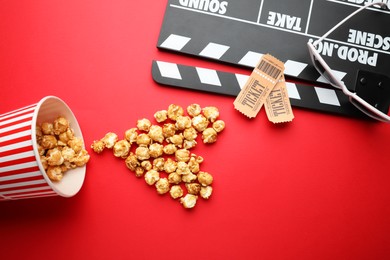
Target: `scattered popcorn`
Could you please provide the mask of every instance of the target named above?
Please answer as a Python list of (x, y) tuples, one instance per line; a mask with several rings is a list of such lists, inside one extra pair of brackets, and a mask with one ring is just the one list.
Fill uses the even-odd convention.
[(217, 132), (212, 128), (206, 128), (202, 133), (202, 139), (204, 143), (213, 143), (217, 141)]
[(208, 186), (212, 184), (213, 180), (213, 179), (212, 175), (206, 172), (200, 171), (198, 174), (197, 178), (198, 178), (199, 183), (203, 186)]
[(151, 169), (153, 170), (150, 170), (146, 172), (144, 177), (147, 184), (150, 185), (154, 185), (160, 178), (159, 172), (157, 170)]
[(219, 112), (218, 108), (214, 107), (206, 107), (202, 109), (203, 111), (204, 116), (212, 123), (216, 121), (216, 120), (219, 116)]
[(105, 144), (106, 148), (110, 149), (113, 148), (114, 144), (118, 141), (118, 136), (114, 133), (110, 132), (108, 133), (101, 139)]
[(183, 196), (183, 189), (179, 186), (181, 185), (173, 185), (170, 190), (170, 194), (173, 199), (175, 199), (179, 198)]
[[(100, 140), (94, 141), (91, 146), (94, 152), (99, 154), (106, 148), (112, 149), (114, 156), (124, 159), (127, 168), (135, 173), (136, 178), (143, 176), (147, 184), (155, 186), (158, 194), (162, 195), (169, 192), (172, 199), (179, 199), (184, 208), (192, 208), (196, 205), (198, 198), (208, 199), (212, 193), (213, 176), (207, 172), (200, 170), (204, 158), (189, 151), (196, 147), (200, 138), (207, 144), (216, 142), (218, 134), (224, 130), (225, 122), (219, 119), (219, 110), (212, 106), (202, 108), (197, 104), (192, 104), (187, 107), (187, 115), (182, 107), (172, 103), (167, 110), (160, 110), (153, 115), (157, 124), (153, 124), (150, 120), (143, 118), (136, 121), (136, 127), (127, 129), (124, 134), (124, 140), (118, 140), (118, 136), (114, 133), (109, 132)], [(57, 173), (58, 169), (53, 167), (62, 160), (67, 161), (69, 157), (73, 158), (71, 163), (63, 163), (61, 167), (76, 167), (76, 158), (82, 157), (86, 154), (81, 152), (74, 156), (70, 150), (63, 149), (61, 153), (53, 152), (52, 158), (44, 158), (46, 168), (50, 168), (53, 176), (61, 178)], [(64, 131), (58, 118), (57, 126), (46, 125), (37, 130), (37, 139), (46, 139), (45, 146), (52, 146), (51, 137), (51, 133)], [(78, 150), (78, 144), (71, 132), (66, 131), (61, 133), (64, 137), (64, 143)]]
[(158, 193), (159, 194), (164, 194), (170, 191), (170, 186), (167, 178), (161, 178), (156, 182), (155, 187), (156, 185), (156, 189)]
[(211, 186), (202, 186), (200, 190), (200, 196), (204, 199), (209, 199), (212, 193), (213, 189)]
[[(62, 180), (64, 173), (71, 169), (84, 166), (89, 161), (90, 157), (88, 153), (84, 148), (83, 140), (74, 136), (74, 131), (70, 127), (69, 121), (64, 117), (60, 116), (55, 119), (53, 123), (49, 122), (44, 122), (40, 125), (36, 125), (36, 131), (37, 145), (42, 165), (46, 172), (46, 173), (50, 180), (57, 182)], [(104, 149), (105, 145), (101, 146), (94, 142), (92, 146), (94, 150), (98, 153)]]
[(145, 118), (138, 120), (137, 123), (137, 128), (141, 131), (148, 132), (150, 128), (151, 124), (150, 120), (149, 120)]
[(187, 114), (188, 112), (189, 116), (194, 117), (199, 115), (202, 111), (202, 109), (200, 105), (198, 104), (192, 104), (187, 107)]
[(183, 207), (189, 209), (195, 207), (198, 197), (198, 196), (191, 194), (187, 193), (184, 197), (180, 199), (181, 204), (182, 202)]
[(127, 158), (128, 154), (129, 154), (130, 148), (131, 146), (129, 142), (125, 140), (121, 140), (117, 142), (116, 142), (113, 147), (113, 153), (115, 157)]
[(160, 123), (166, 121), (168, 117), (168, 113), (167, 110), (160, 110), (162, 111), (157, 111), (154, 115), (154, 117), (158, 123)]

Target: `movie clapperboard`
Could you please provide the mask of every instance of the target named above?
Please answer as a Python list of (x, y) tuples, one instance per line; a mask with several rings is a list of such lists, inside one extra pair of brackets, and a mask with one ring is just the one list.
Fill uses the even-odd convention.
[[(354, 0), (243, 0), (238, 1), (228, 0), (169, 0), (166, 10), (157, 45), (159, 49), (178, 53), (191, 55), (233, 65), (246, 67), (252, 70), (263, 54), (270, 53), (285, 63), (285, 73), (287, 77), (305, 81), (318, 86), (310, 87), (288, 82), (288, 92), (293, 106), (352, 116), (361, 116), (360, 112), (352, 105), (340, 90), (322, 87), (317, 82), (326, 82), (312, 66), (306, 42), (316, 40), (340, 21), (363, 5), (372, 1)], [(351, 19), (331, 34), (319, 45), (318, 50), (338, 78), (343, 81), (352, 92), (358, 83), (358, 72), (362, 70), (384, 75), (390, 75), (390, 12), (374, 8), (368, 8)], [(239, 93), (246, 76), (162, 61), (153, 61), (152, 77), (161, 84), (235, 96)]]

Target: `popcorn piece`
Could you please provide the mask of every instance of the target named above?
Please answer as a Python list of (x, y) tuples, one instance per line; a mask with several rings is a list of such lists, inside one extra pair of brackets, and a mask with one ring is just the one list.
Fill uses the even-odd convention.
[(168, 179), (169, 183), (174, 184), (180, 184), (182, 180), (182, 179), (181, 175), (176, 172), (173, 172), (168, 175)]
[(151, 170), (152, 169), (152, 165), (150, 161), (148, 160), (144, 161), (141, 162), (141, 167), (145, 169), (147, 171)]
[(169, 174), (170, 173), (175, 172), (177, 168), (177, 163), (173, 160), (171, 158), (167, 158), (167, 159), (164, 164), (164, 171)]
[(38, 143), (41, 142), (43, 135), (43, 133), (41, 127), (37, 125), (36, 128), (36, 138)]
[(189, 194), (197, 195), (200, 191), (201, 189), (201, 185), (198, 183), (186, 183), (185, 186)]
[(195, 128), (191, 127), (186, 129), (183, 131), (183, 136), (186, 140), (191, 141), (195, 140), (197, 138), (198, 134), (198, 133)]
[(197, 178), (198, 177), (194, 174), (190, 172), (188, 174), (182, 175), (182, 181), (186, 183), (190, 183), (196, 180)]
[(67, 119), (63, 117), (59, 117), (55, 120), (54, 121), (53, 126), (54, 134), (56, 135), (60, 135), (61, 133), (65, 133), (69, 126), (69, 123)]
[(143, 173), (144, 175), (145, 169), (142, 167), (138, 166), (137, 168), (136, 166), (135, 172), (135, 176), (138, 177), (142, 177)]
[(224, 130), (225, 126), (225, 122), (222, 120), (218, 120), (214, 122), (212, 126), (213, 129), (218, 133), (219, 133)]
[(178, 162), (182, 161), (184, 162), (188, 162), (190, 159), (190, 151), (186, 149), (180, 149), (175, 152), (175, 157)]
[(162, 145), (158, 143), (154, 143), (149, 146), (149, 151), (150, 157), (155, 158), (156, 158), (160, 157), (163, 153), (163, 145)]
[(199, 115), (192, 118), (192, 124), (195, 129), (199, 132), (202, 132), (208, 127), (209, 123), (209, 122), (206, 117), (202, 115)]
[(208, 128), (203, 131), (202, 136), (203, 141), (205, 144), (209, 143), (213, 143), (217, 141), (217, 132), (212, 128)]
[(200, 169), (200, 165), (196, 158), (194, 157), (196, 156), (191, 156), (190, 161), (188, 163), (189, 170), (193, 173), (198, 173)]
[(192, 124), (191, 118), (188, 116), (179, 116), (176, 118), (176, 122), (175, 125), (178, 130), (183, 130), (187, 128), (190, 128)]
[(91, 149), (93, 149), (93, 151), (97, 153), (101, 153), (104, 149), (105, 147), (105, 143), (101, 140), (95, 140), (91, 145)]
[(195, 207), (198, 197), (198, 196), (191, 194), (186, 194), (185, 196), (180, 199), (180, 201), (184, 208), (190, 209), (191, 208)]
[(90, 159), (90, 155), (88, 153), (85, 149), (82, 149), (73, 160), (73, 162), (77, 167), (81, 167), (85, 165), (89, 160)]
[(125, 131), (125, 139), (131, 144), (136, 142), (138, 135), (137, 128), (132, 128)]
[(140, 164), (137, 157), (134, 153), (130, 152), (129, 156), (127, 157), (125, 161), (126, 165), (131, 171), (135, 171), (136, 169)]
[(46, 154), (46, 159), (49, 166), (58, 166), (64, 163), (64, 159), (61, 152), (58, 148), (54, 148), (49, 150), (48, 150)]
[(152, 140), (148, 134), (142, 133), (140, 134), (139, 134), (136, 141), (137, 145), (141, 146), (145, 146), (145, 147), (150, 145), (152, 141)]
[(67, 143), (69, 147), (73, 149), (76, 153), (79, 153), (83, 148), (84, 144), (81, 138), (75, 137), (72, 139)]
[(200, 105), (198, 104), (191, 104), (191, 105), (187, 107), (187, 113), (192, 117), (194, 117), (200, 114), (201, 114), (202, 110)]
[(130, 143), (126, 140), (121, 140), (117, 142), (116, 142), (113, 148), (113, 152), (115, 157), (126, 158), (127, 158), (128, 155), (131, 147)]
[(165, 124), (164, 124), (162, 128), (163, 130), (163, 134), (165, 138), (168, 138), (173, 136), (174, 135), (175, 135), (177, 129), (176, 128), (175, 124), (169, 123)]
[(151, 126), (151, 124), (150, 120), (149, 120), (145, 118), (138, 120), (137, 123), (137, 128), (142, 131), (148, 132)]
[(176, 134), (168, 138), (167, 137), (167, 142), (174, 144), (175, 146), (181, 148), (183, 143), (184, 138), (182, 134), (180, 133), (181, 134)]
[(118, 140), (118, 138), (117, 134), (111, 132), (107, 133), (101, 140), (105, 143), (106, 148), (110, 149), (113, 148), (113, 147)]
[(204, 186), (206, 187), (201, 187), (200, 192), (200, 196), (204, 199), (209, 199), (212, 194), (213, 188), (210, 186)]
[(168, 192), (169, 192), (170, 188), (169, 182), (168, 182), (167, 178), (160, 178), (156, 183), (155, 185), (157, 190), (158, 194), (164, 194)]
[(182, 116), (184, 113), (184, 111), (182, 107), (178, 105), (172, 104), (170, 105), (169, 105), (167, 113), (169, 118), (172, 120), (176, 121), (176, 120), (178, 116)]
[(56, 147), (57, 145), (57, 140), (55, 136), (53, 135), (44, 135), (42, 138), (40, 145), (45, 149), (52, 149)]
[(212, 184), (213, 180), (213, 179), (212, 175), (206, 172), (200, 171), (197, 176), (198, 180), (199, 183), (203, 186), (208, 186)]
[(146, 160), (150, 158), (149, 149), (148, 147), (140, 146), (138, 148), (137, 146), (135, 153), (139, 161), (140, 160)]
[(161, 158), (157, 158), (153, 160), (153, 169), (158, 171), (162, 171), (164, 170), (165, 160), (163, 157), (159, 157)]
[(69, 128), (67, 130), (59, 135), (59, 140), (64, 143), (67, 144), (70, 140), (74, 138), (74, 133), (73, 129)]
[(154, 119), (155, 117), (156, 121), (160, 123), (166, 121), (168, 117), (168, 113), (167, 110), (159, 110), (161, 111), (157, 111), (154, 115)]
[(147, 184), (149, 185), (153, 185), (160, 179), (159, 172), (155, 170), (151, 169), (153, 170), (150, 170), (146, 172), (144, 177)]
[(164, 146), (163, 150), (165, 154), (170, 155), (174, 154), (177, 151), (177, 147), (173, 144), (166, 144), (168, 145)]
[(179, 186), (181, 185), (176, 185), (172, 186), (170, 190), (170, 194), (173, 199), (175, 199), (179, 198), (183, 196), (183, 191), (181, 187)]
[(57, 182), (62, 180), (63, 176), (63, 174), (62, 170), (60, 166), (48, 166), (48, 170), (47, 168), (46, 173), (50, 180)]
[(212, 123), (216, 121), (216, 120), (219, 116), (219, 112), (218, 108), (211, 106), (210, 107), (206, 107), (202, 109), (203, 111), (204, 116)]
[(62, 157), (63, 157), (65, 161), (70, 162), (72, 162), (74, 158), (76, 155), (75, 151), (72, 148), (68, 147), (64, 147), (64, 149), (63, 147), (61, 151)]
[(163, 130), (161, 126), (156, 125), (152, 125), (150, 128), (149, 133), (150, 138), (154, 141), (155, 141), (159, 143), (163, 143), (164, 139)]
[(45, 156), (40, 156), (40, 160), (42, 165), (45, 170), (49, 169), (48, 168), (48, 164), (47, 160)]
[(183, 148), (186, 149), (190, 149), (194, 148), (197, 144), (198, 143), (194, 140), (190, 141), (188, 140), (184, 140), (183, 144)]
[(177, 164), (176, 174), (177, 172), (180, 175), (186, 175), (191, 173), (190, 169), (189, 168), (187, 163), (182, 161), (179, 161)]
[(53, 124), (48, 122), (45, 122), (41, 124), (41, 130), (44, 135), (53, 135), (54, 133), (54, 128)]

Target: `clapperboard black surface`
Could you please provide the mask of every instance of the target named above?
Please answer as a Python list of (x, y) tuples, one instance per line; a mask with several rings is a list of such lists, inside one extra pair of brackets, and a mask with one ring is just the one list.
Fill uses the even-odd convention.
[[(252, 68), (256, 65), (262, 54), (269, 53), (286, 63), (285, 75), (307, 81), (314, 82), (323, 80), (311, 64), (307, 46), (308, 40), (316, 40), (345, 17), (369, 1), (299, 0), (169, 0), (158, 40), (157, 47), (161, 49), (207, 58), (226, 63)], [(374, 8), (370, 8), (358, 14), (330, 35), (319, 47), (319, 51), (335, 73), (346, 85), (351, 91), (355, 90), (357, 74), (360, 69), (386, 75), (390, 75), (390, 12)]]

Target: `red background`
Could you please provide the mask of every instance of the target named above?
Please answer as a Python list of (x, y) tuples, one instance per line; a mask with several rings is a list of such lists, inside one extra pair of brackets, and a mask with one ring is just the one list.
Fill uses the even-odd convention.
[[(263, 110), (254, 120), (247, 119), (233, 108), (234, 97), (230, 97), (160, 86), (153, 81), (151, 71), (152, 59), (249, 74), (249, 71), (184, 56), (158, 51), (156, 45), (167, 1), (22, 1), (2, 0), (0, 4), (0, 59), (1, 113), (37, 102), (44, 96), (55, 95), (64, 100), (72, 109), (79, 121), (91, 156), (84, 186), (75, 197), (67, 199), (59, 197), (14, 201), (0, 203), (0, 259), (41, 259), (55, 257), (59, 259), (178, 259), (388, 259), (390, 255), (389, 189), (390, 185), (389, 161), (390, 129), (389, 124), (369, 122), (294, 108), (295, 118), (291, 124), (274, 125), (268, 121)], [(172, 102), (184, 106), (194, 103), (217, 106), (227, 127), (214, 145), (200, 145), (192, 151), (206, 158), (201, 168), (214, 175), (214, 193), (209, 201), (200, 200), (194, 210), (186, 210), (168, 195), (162, 196), (127, 169), (122, 160), (114, 158), (109, 150), (98, 156), (90, 151), (89, 145), (110, 130), (122, 135), (125, 130), (136, 125), (136, 120), (144, 117), (152, 119), (154, 111), (166, 109)]]

